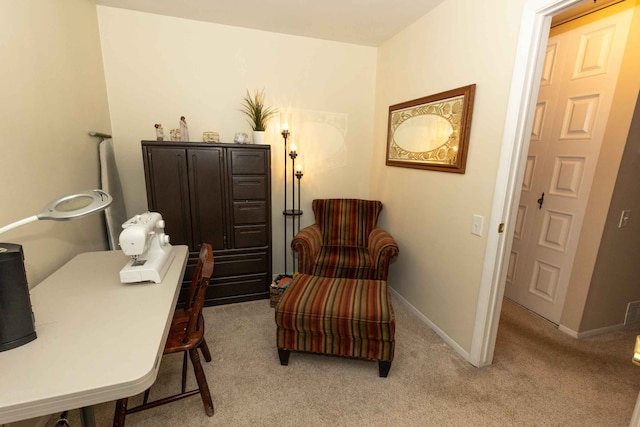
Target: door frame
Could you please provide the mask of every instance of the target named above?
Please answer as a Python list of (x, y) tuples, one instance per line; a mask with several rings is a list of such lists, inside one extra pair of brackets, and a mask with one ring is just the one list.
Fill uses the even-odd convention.
[[(474, 328), (468, 362), (478, 367), (488, 366), (492, 363), (512, 242), (526, 159), (528, 151), (535, 104), (538, 96), (539, 86), (552, 17), (557, 14), (582, 2), (584, 0), (529, 0), (524, 4), (507, 108), (495, 186), (493, 203), (479, 293)], [(505, 227), (504, 232), (498, 232), (502, 223)]]

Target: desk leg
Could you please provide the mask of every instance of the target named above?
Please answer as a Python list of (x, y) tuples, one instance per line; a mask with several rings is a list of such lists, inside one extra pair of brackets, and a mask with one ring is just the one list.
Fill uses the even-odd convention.
[(94, 427), (96, 426), (95, 421), (94, 410), (92, 406), (91, 406), (80, 408), (81, 424), (84, 427)]

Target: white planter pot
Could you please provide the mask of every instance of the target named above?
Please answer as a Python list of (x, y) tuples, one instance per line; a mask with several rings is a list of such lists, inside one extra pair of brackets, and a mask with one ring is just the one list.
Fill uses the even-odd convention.
[(253, 131), (253, 143), (256, 144), (262, 144), (264, 140), (265, 132), (266, 131)]

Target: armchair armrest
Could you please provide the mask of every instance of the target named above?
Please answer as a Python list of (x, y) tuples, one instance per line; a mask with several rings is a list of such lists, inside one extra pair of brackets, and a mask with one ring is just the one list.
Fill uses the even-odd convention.
[(389, 265), (392, 259), (396, 257), (399, 253), (399, 247), (391, 235), (386, 231), (378, 227), (374, 227), (370, 233), (368, 239), (368, 249), (373, 263), (378, 271), (378, 275), (377, 279), (382, 280), (387, 280)]
[(321, 247), (322, 241), (322, 237), (320, 229), (316, 223), (300, 230), (292, 240), (291, 244), (291, 248), (293, 251), (298, 253), (298, 272), (308, 274), (312, 274), (313, 272), (314, 261)]

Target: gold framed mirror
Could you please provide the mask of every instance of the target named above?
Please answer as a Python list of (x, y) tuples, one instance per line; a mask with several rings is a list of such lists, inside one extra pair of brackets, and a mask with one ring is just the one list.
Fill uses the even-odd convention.
[(394, 105), (389, 107), (386, 165), (393, 166), (424, 169), (457, 173), (465, 172), (475, 89), (475, 84)]

